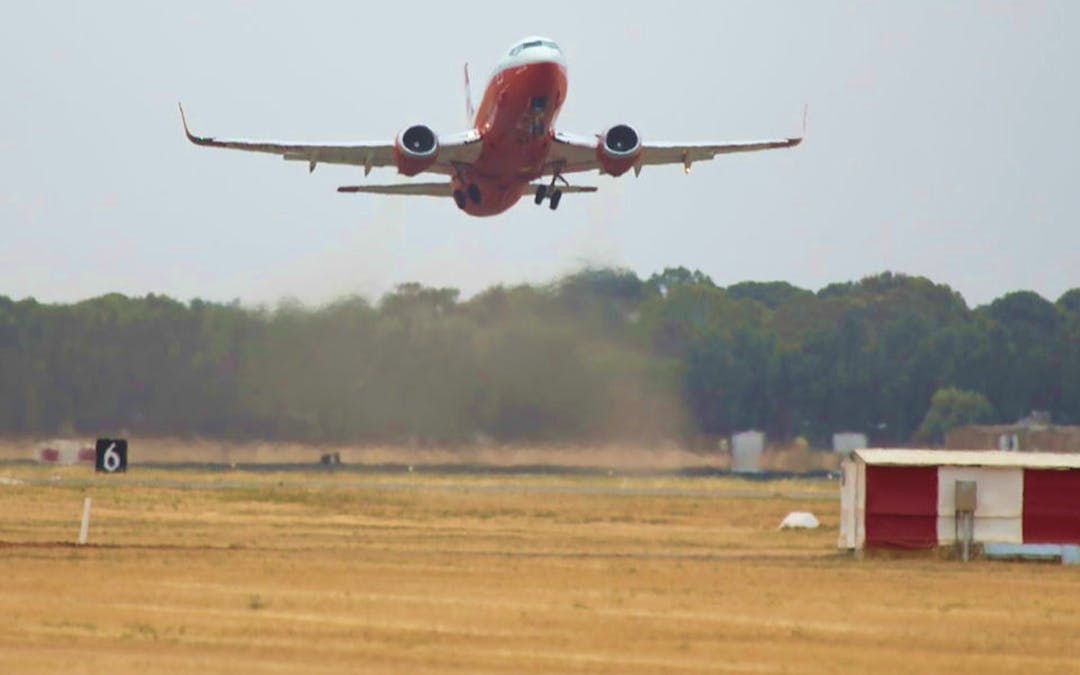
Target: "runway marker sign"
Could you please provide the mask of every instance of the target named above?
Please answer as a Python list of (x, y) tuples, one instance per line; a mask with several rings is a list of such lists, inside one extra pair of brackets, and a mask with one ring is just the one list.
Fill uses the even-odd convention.
[(118, 439), (100, 438), (96, 440), (95, 453), (95, 468), (97, 472), (111, 473), (126, 472), (128, 456), (128, 445), (126, 439)]

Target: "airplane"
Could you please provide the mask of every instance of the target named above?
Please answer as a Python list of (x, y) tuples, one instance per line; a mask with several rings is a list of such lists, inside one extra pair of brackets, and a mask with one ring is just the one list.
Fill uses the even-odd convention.
[[(319, 163), (361, 166), (366, 178), (373, 168), (390, 167), (408, 178), (426, 172), (447, 175), (449, 182), (339, 186), (338, 192), (451, 197), (459, 209), (472, 216), (492, 216), (510, 209), (530, 189), (538, 206), (547, 200), (551, 210), (557, 209), (564, 193), (596, 192), (597, 187), (571, 185), (565, 175), (593, 170), (617, 177), (632, 169), (636, 177), (646, 165), (681, 164), (688, 174), (693, 163), (713, 159), (716, 155), (795, 147), (802, 142), (803, 136), (768, 140), (703, 143), (645, 143), (633, 127), (620, 122), (595, 135), (577, 135), (555, 130), (554, 125), (567, 95), (567, 65), (562, 49), (551, 39), (535, 36), (520, 40), (502, 57), (490, 78), (478, 109), (472, 106), (468, 64), (464, 65), (467, 131), (447, 136), (438, 135), (428, 126), (419, 123), (404, 128), (392, 142), (298, 143), (275, 141), (227, 140), (192, 134), (181, 104), (180, 112), (185, 134), (193, 144), (281, 155), (285, 160), (307, 162), (311, 173)], [(802, 128), (805, 136), (805, 109)]]

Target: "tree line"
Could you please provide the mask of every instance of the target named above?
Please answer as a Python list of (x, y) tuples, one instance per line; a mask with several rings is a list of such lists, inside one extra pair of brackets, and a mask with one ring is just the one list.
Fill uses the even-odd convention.
[(763, 430), (776, 440), (800, 436), (824, 446), (835, 431), (861, 431), (878, 444), (940, 439), (942, 420), (956, 418), (955, 407), (929, 415), (932, 399), (965, 403), (981, 421), (1011, 422), (1034, 409), (1050, 411), (1057, 423), (1080, 423), (1080, 288), (1052, 302), (1030, 291), (1013, 292), (975, 309), (948, 287), (923, 278), (887, 273), (810, 292), (784, 282), (745, 282), (722, 288), (701, 272), (674, 267), (644, 279), (625, 269), (586, 269), (544, 285), (495, 286), (464, 300), (456, 289), (403, 284), (374, 303), (356, 296), (315, 308), (288, 301), (270, 309), (195, 300), (186, 303), (158, 295), (132, 298), (111, 294), (67, 305), (0, 298), (0, 434), (133, 433), (327, 441), (560, 441), (635, 438), (701, 442), (749, 427)]

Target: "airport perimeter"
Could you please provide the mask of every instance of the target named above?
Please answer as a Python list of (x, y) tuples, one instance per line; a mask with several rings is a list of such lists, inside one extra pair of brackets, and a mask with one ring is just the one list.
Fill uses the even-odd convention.
[[(760, 483), (729, 477), (673, 477), (569, 475), (452, 475), (327, 472), (213, 472), (135, 467), (126, 475), (97, 478), (89, 468), (6, 465), (0, 490), (0, 671), (25, 673), (66, 672), (446, 672), (589, 673), (726, 672), (1071, 672), (1080, 664), (1080, 571), (1076, 567), (979, 561), (967, 564), (924, 558), (858, 560), (836, 553), (839, 506), (835, 481), (824, 479)], [(814, 511), (823, 525), (815, 531), (778, 531), (779, 521), (792, 510)], [(83, 500), (94, 499), (88, 546), (75, 546)]]

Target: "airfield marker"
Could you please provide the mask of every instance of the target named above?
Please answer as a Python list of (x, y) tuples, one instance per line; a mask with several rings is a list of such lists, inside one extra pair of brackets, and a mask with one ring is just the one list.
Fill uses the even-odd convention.
[(84, 501), (84, 505), (78, 541), (78, 545), (84, 545), (87, 543), (91, 508), (91, 497), (86, 497)]

